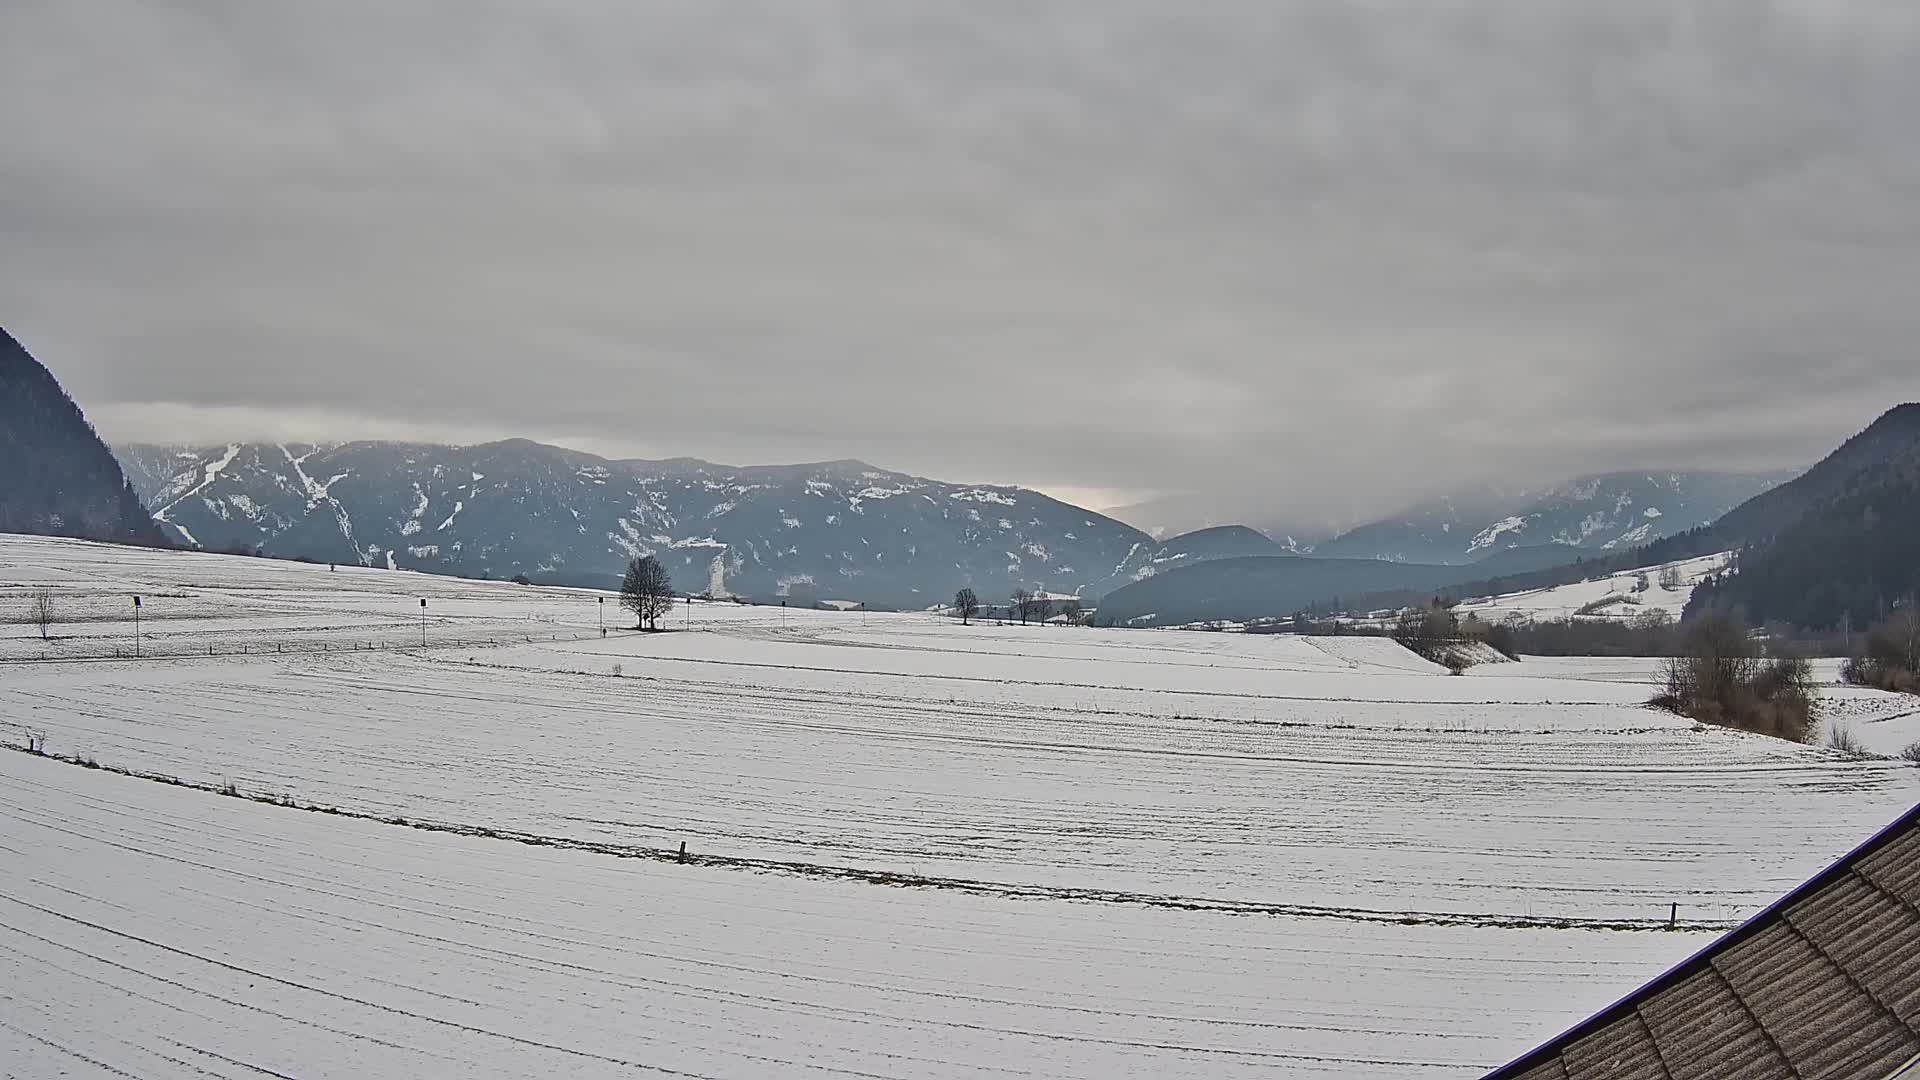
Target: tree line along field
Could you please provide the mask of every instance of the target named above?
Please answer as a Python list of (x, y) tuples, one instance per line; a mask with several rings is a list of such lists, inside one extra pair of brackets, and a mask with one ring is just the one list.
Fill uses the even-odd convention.
[[(982, 625), (922, 616), (695, 605), (690, 633), (599, 635), (596, 594), (3, 536), (0, 599), (52, 588), (63, 611), (99, 611), (51, 646), (21, 620), (0, 626), (0, 741), (43, 737), (49, 758), (0, 754), (0, 962), (9, 966), (0, 1056), (40, 1065), (166, 1075), (258, 1065), (298, 1074), (944, 1075), (1473, 1076), (1623, 993), (1770, 901), (1920, 798), (1920, 769), (1693, 724), (1643, 707), (1655, 669), (1642, 661), (1529, 660), (1454, 678), (1389, 641)], [(154, 598), (160, 659), (117, 658), (97, 646), (133, 632), (111, 609), (135, 591)], [(1896, 695), (1835, 688), (1832, 708), (1859, 731), (1910, 725)]]

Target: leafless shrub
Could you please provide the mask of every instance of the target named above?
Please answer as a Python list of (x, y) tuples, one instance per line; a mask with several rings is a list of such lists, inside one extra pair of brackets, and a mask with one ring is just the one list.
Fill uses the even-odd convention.
[(1920, 740), (1905, 746), (1899, 756), (1904, 760), (1914, 764), (1920, 767)]
[(1817, 728), (1819, 702), (1809, 663), (1798, 657), (1763, 658), (1756, 643), (1749, 639), (1740, 623), (1721, 613), (1709, 613), (1681, 627), (1681, 654), (1668, 660), (1664, 670), (1665, 688), (1650, 704), (1701, 721), (1800, 742), (1809, 742)]
[(1891, 691), (1920, 694), (1920, 606), (1910, 597), (1900, 608), (1868, 630), (1862, 640), (1860, 649), (1843, 664), (1841, 671), (1842, 679), (1850, 683)]
[(1826, 736), (1827, 747), (1852, 757), (1869, 757), (1867, 750), (1850, 728), (1836, 726), (1829, 729)]

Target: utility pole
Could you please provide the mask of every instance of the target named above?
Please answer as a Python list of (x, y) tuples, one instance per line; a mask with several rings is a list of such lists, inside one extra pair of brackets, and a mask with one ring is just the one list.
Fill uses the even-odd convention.
[(427, 645), (427, 598), (420, 598), (421, 618), (421, 644), (423, 648)]
[(141, 613), (142, 601), (139, 595), (132, 596), (136, 626), (136, 658), (141, 657)]
[(785, 629), (787, 625), (787, 602), (784, 598), (781, 602), (782, 612), (782, 628)]
[(604, 638), (606, 633), (604, 623), (604, 596), (598, 598), (597, 608), (599, 613), (599, 623), (600, 635)]
[(690, 592), (684, 595), (685, 616), (686, 620), (686, 629), (690, 630), (691, 626), (691, 614), (692, 608), (693, 596)]

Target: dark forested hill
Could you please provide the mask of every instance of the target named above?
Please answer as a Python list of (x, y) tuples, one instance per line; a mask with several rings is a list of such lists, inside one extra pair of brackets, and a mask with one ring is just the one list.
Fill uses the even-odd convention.
[(1215, 620), (1249, 620), (1278, 618), (1332, 599), (1385, 590), (1421, 592), (1454, 581), (1470, 571), (1456, 566), (1400, 563), (1374, 559), (1329, 559), (1290, 555), (1218, 559), (1150, 576), (1112, 592), (1099, 602), (1097, 621), (1105, 625), (1160, 626)]
[(1798, 477), (1742, 503), (1714, 522), (1710, 530), (1713, 541), (1725, 548), (1762, 543), (1859, 487), (1864, 471), (1893, 462), (1920, 447), (1920, 403), (1908, 403), (1893, 408)]
[(166, 542), (120, 471), (120, 465), (52, 374), (6, 331), (0, 329), (0, 532), (19, 532), (149, 544)]
[(1744, 536), (1734, 571), (1717, 582), (1696, 589), (1689, 612), (1707, 608), (1739, 609), (1753, 623), (1780, 621), (1807, 627), (1863, 626), (1920, 588), (1920, 404), (1905, 404), (1889, 412), (1802, 478), (1781, 490), (1780, 497), (1759, 506), (1744, 506), (1715, 526)]

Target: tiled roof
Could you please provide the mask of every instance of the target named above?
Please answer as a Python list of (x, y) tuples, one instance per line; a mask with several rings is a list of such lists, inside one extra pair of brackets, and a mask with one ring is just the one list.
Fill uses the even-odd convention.
[(1487, 1075), (1486, 1080), (1817, 1080), (1920, 1080), (1920, 805), (1848, 855), (1746, 923), (1643, 988), (1529, 1054)]

